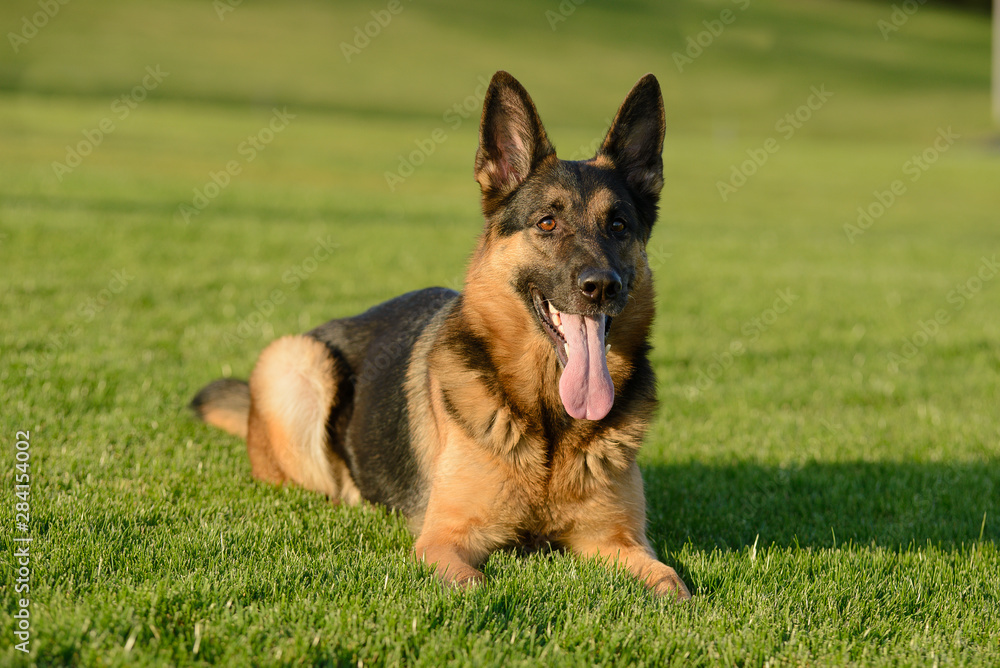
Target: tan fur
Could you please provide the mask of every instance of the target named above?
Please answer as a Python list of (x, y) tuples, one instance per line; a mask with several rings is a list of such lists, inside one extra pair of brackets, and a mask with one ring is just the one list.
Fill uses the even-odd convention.
[(207, 423), (246, 440), (247, 437), (248, 425), (246, 414), (242, 412), (230, 410), (222, 407), (207, 407), (201, 414), (201, 418)]
[(613, 160), (609, 157), (603, 154), (599, 154), (589, 162), (598, 167), (610, 170), (614, 169), (615, 167)]
[(247, 444), (254, 477), (274, 483), (291, 481), (304, 487), (350, 503), (359, 502), (360, 495), (343, 461), (331, 452), (327, 439), (326, 421), (336, 397), (336, 380), (341, 377), (334, 359), (322, 343), (303, 336), (286, 336), (270, 344), (262, 353), (250, 378), (251, 406)]
[[(446, 310), (438, 314), (431, 322), (413, 348), (403, 390), (407, 399), (411, 443), (421, 471), (429, 472), (434, 471), (442, 440), (432, 411), (430, 398), (432, 392), (429, 365), (435, 337), (440, 328), (443, 319), (447, 314)], [(424, 515), (422, 510), (409, 518), (410, 529), (415, 536), (421, 532)]]

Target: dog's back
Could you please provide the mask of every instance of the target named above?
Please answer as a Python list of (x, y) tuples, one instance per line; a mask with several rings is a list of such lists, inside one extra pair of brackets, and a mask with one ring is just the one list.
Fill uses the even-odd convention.
[[(276, 386), (286, 387), (278, 378), (294, 368), (304, 384), (319, 387), (330, 402), (323, 420), (329, 452), (345, 464), (360, 497), (412, 515), (426, 495), (426, 481), (419, 480), (419, 471), (411, 441), (411, 430), (404, 387), (414, 346), (422, 334), (433, 339), (433, 332), (426, 331), (432, 320), (437, 327), (459, 294), (445, 288), (428, 288), (399, 296), (353, 317), (331, 320), (301, 336), (281, 338), (264, 351), (255, 373), (259, 382), (220, 378), (203, 388), (190, 403), (197, 416), (210, 424), (247, 439), (252, 458), (266, 462), (256, 469), (270, 471), (272, 482), (282, 482), (290, 477), (266, 465), (269, 453), (255, 452), (254, 434), (249, 433), (251, 408), (254, 403), (267, 405), (283, 414), (274, 418), (281, 422), (299, 423), (315, 417), (294, 402), (271, 397)], [(312, 364), (296, 364), (303, 354)], [(317, 491), (329, 493), (329, 485), (319, 485)], [(307, 425), (301, 425), (297, 431), (310, 431)]]
[(375, 307), (358, 316), (327, 322), (306, 335), (324, 343), (334, 354), (342, 355), (351, 375), (341, 381), (342, 406), (330, 416), (330, 434), (333, 450), (344, 458), (362, 496), (366, 499), (411, 514), (418, 508), (426, 490), (426, 482), (421, 480), (413, 448), (405, 387), (415, 344), (423, 336), (431, 338), (458, 296), (456, 292), (442, 288), (430, 288), (405, 294)]

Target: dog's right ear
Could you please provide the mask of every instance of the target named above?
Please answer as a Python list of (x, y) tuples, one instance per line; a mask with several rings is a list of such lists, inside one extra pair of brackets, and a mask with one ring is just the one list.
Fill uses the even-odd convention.
[(504, 197), (518, 187), (541, 161), (555, 152), (548, 138), (532, 101), (524, 87), (506, 71), (499, 71), (494, 74), (485, 96), (480, 129), (480, 143), (476, 155), (475, 176), (481, 187), (484, 203)]

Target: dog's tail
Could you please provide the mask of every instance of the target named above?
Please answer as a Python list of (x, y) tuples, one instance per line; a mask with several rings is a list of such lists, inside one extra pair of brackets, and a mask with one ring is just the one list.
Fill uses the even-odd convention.
[(250, 393), (248, 383), (241, 380), (224, 378), (216, 380), (201, 389), (189, 405), (198, 418), (209, 424), (246, 439), (248, 431), (248, 424), (250, 409)]

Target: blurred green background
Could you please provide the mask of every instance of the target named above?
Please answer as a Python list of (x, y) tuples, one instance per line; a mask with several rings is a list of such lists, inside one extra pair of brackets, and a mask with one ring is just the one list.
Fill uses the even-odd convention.
[[(33, 526), (39, 547), (34, 594), (37, 663), (298, 662), (528, 663), (546, 653), (551, 663), (929, 663), (938, 658), (990, 665), (997, 660), (998, 615), (1000, 294), (991, 268), (1000, 249), (1000, 136), (989, 118), (989, 14), (944, 4), (770, 0), (461, 3), (444, 1), (350, 2), (7, 0), (0, 10), (0, 382), (3, 434), (33, 430)], [(665, 180), (660, 219), (648, 249), (660, 299), (653, 341), (662, 407), (642, 455), (653, 543), (697, 593), (689, 615), (650, 601), (627, 579), (578, 568), (570, 558), (490, 559), (488, 588), (457, 599), (435, 588), (409, 559), (410, 543), (401, 519), (356, 508), (333, 511), (313, 495), (252, 484), (241, 443), (190, 421), (183, 408), (197, 387), (220, 375), (246, 376), (265, 343), (428, 284), (458, 287), (481, 224), (473, 167), (483, 83), (504, 68), (526, 85), (562, 158), (589, 158), (629, 88), (647, 71), (658, 75), (666, 104)], [(5, 587), (3, 629), (17, 606)], [(793, 296), (788, 310), (771, 312), (778, 294)]]

